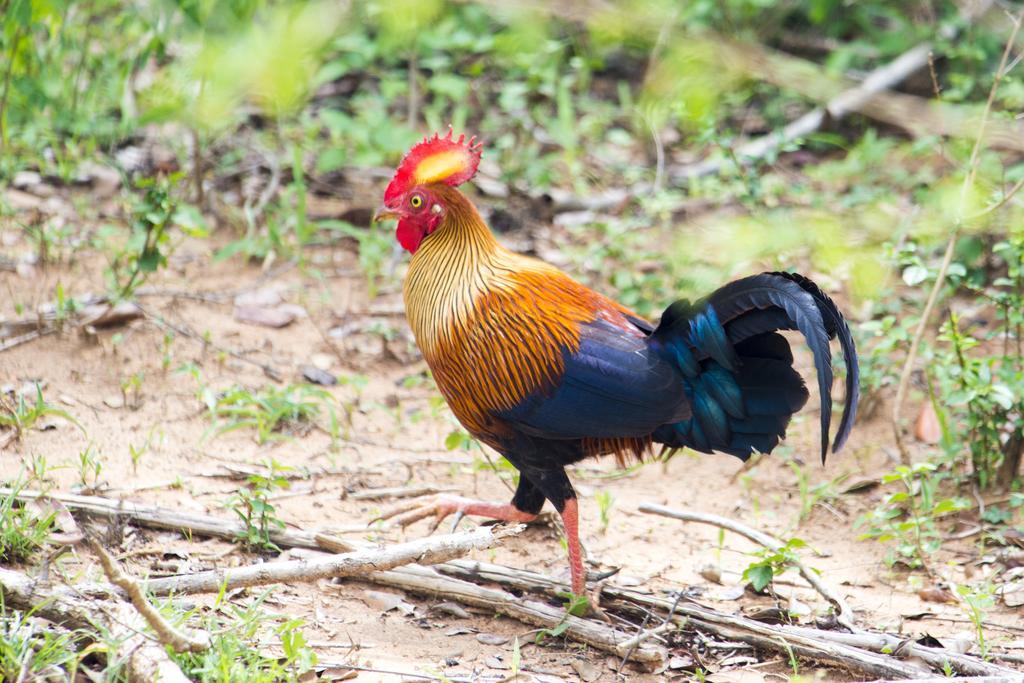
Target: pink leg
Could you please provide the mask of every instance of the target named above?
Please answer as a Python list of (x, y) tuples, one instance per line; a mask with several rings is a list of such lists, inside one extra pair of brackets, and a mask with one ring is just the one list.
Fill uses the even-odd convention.
[(444, 494), (414, 500), (403, 506), (396, 507), (382, 514), (378, 519), (384, 520), (394, 518), (394, 523), (404, 527), (417, 521), (432, 516), (435, 520), (431, 530), (436, 529), (443, 520), (451, 514), (481, 516), (502, 521), (525, 523), (534, 520), (537, 515), (522, 511), (510, 504), (497, 504)]
[(465, 515), (472, 515), (512, 522), (526, 523), (535, 520), (537, 515), (521, 511), (510, 503), (500, 504), (458, 497), (451, 497), (450, 499), (442, 503), (438, 515), (444, 510), (444, 516), (456, 512), (460, 512)]
[(584, 596), (586, 588), (585, 584), (586, 576), (583, 565), (578, 529), (579, 516), (578, 511), (578, 503), (576, 498), (570, 498), (565, 501), (565, 506), (561, 513), (562, 522), (566, 532), (569, 561), (570, 563), (572, 592), (577, 596)]

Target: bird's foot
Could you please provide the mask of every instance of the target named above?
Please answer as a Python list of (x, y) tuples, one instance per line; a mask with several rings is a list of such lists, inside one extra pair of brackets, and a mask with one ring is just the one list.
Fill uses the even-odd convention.
[(526, 523), (533, 520), (537, 515), (524, 512), (509, 504), (497, 504), (446, 494), (439, 494), (414, 499), (403, 505), (396, 506), (380, 514), (374, 521), (383, 520), (392, 520), (391, 524), (399, 526), (403, 528), (420, 520), (430, 517), (435, 518), (429, 532), (433, 533), (448, 516), (455, 514), (456, 518), (452, 530), (453, 532), (464, 515), (482, 516), (497, 520)]

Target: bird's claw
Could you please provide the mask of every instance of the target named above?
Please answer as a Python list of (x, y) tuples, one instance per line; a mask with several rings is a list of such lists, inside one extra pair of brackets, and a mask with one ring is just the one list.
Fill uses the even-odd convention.
[(451, 533), (455, 533), (461, 520), (466, 516), (463, 510), (460, 509), (455, 511), (455, 516), (452, 524)]
[(383, 512), (372, 521), (383, 521), (392, 520), (391, 524), (404, 528), (420, 520), (433, 516), (434, 520), (429, 531), (430, 534), (434, 533), (444, 520), (453, 513), (457, 515), (453, 528), (453, 532), (464, 515), (462, 508), (468, 501), (459, 497), (441, 494), (413, 499), (402, 505), (395, 506)]

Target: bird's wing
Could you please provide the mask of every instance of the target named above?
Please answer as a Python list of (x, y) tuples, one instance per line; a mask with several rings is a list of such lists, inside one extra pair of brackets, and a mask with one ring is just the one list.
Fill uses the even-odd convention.
[(495, 414), (502, 420), (530, 435), (551, 439), (634, 437), (646, 436), (661, 425), (688, 418), (691, 412), (684, 392), (681, 375), (671, 364), (649, 349), (646, 337), (629, 332), (602, 317), (581, 325), (579, 347), (575, 353), (564, 352), (564, 371), (554, 387), (532, 393), (514, 407)]

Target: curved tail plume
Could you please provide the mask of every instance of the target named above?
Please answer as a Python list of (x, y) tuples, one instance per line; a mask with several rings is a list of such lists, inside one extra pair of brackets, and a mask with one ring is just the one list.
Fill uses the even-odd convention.
[(846, 402), (831, 449), (837, 452), (849, 437), (859, 398), (859, 372), (855, 346), (847, 324), (835, 304), (810, 279), (797, 274), (775, 272), (757, 275), (729, 283), (695, 305), (683, 300), (668, 307), (650, 342), (677, 364), (684, 376), (684, 388), (694, 409), (692, 418), (657, 430), (654, 439), (671, 447), (687, 446), (703, 451), (724, 451), (746, 459), (753, 451), (770, 452), (783, 437), (791, 416), (803, 406), (808, 396), (804, 382), (792, 366), (792, 353), (780, 330), (799, 330), (813, 354), (821, 400), (821, 455), (823, 462), (828, 452), (832, 410), (831, 389), (833, 378), (829, 341), (838, 337), (846, 366)]

